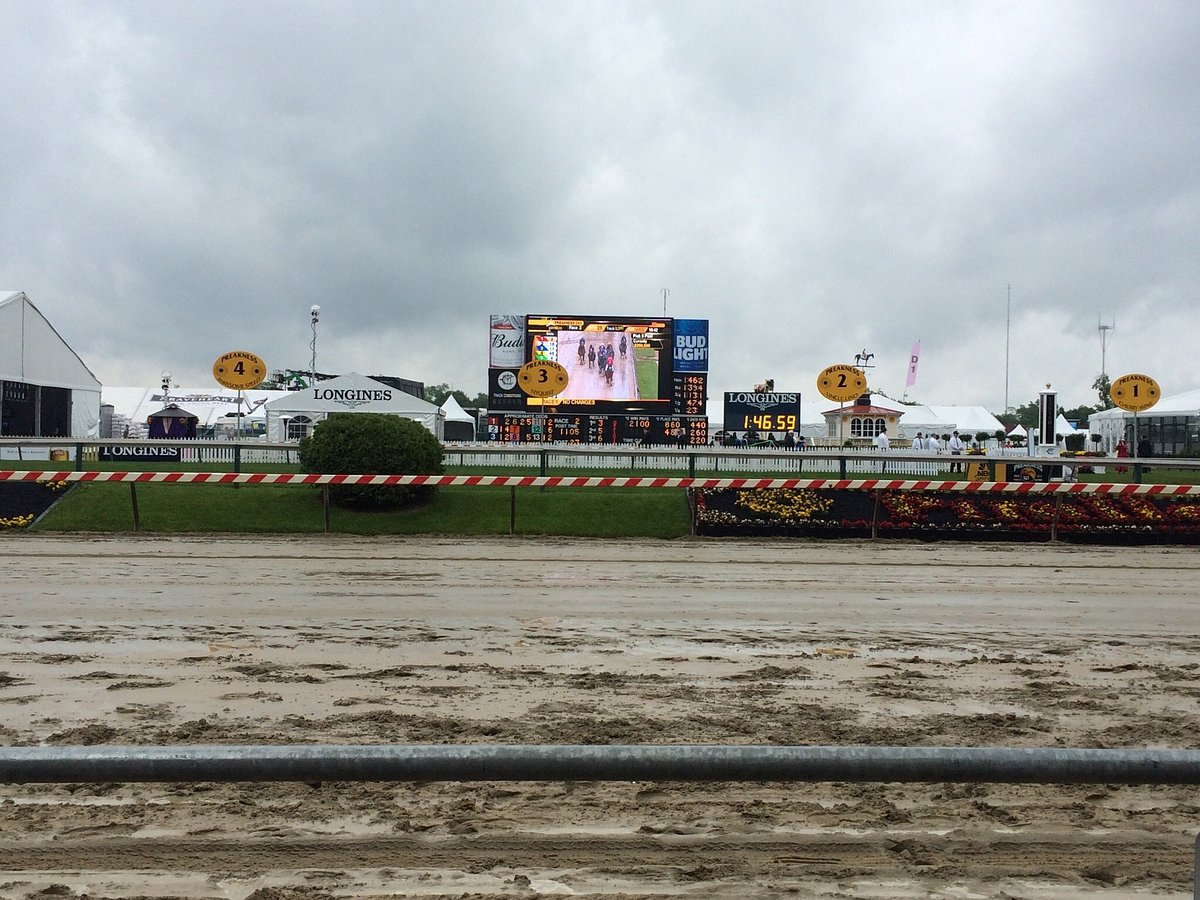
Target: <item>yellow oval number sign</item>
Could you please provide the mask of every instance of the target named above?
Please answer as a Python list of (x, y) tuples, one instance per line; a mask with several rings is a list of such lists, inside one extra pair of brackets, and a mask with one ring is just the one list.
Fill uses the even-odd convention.
[(255, 354), (245, 351), (230, 351), (217, 359), (213, 365), (213, 374), (216, 381), (223, 386), (235, 390), (245, 390), (254, 388), (265, 379), (267, 372), (265, 362)]
[(1109, 394), (1115, 405), (1124, 410), (1132, 412), (1139, 412), (1153, 407), (1158, 401), (1161, 395), (1161, 390), (1155, 379), (1143, 374), (1128, 374), (1120, 377), (1112, 383)]
[(836, 364), (826, 368), (817, 376), (817, 387), (820, 394), (829, 400), (840, 403), (854, 400), (866, 392), (867, 384), (865, 374), (856, 367), (846, 364)]
[(532, 397), (543, 398), (554, 396), (566, 389), (569, 380), (566, 368), (556, 362), (548, 360), (538, 360), (526, 364), (518, 371), (517, 378), (519, 387), (526, 394)]

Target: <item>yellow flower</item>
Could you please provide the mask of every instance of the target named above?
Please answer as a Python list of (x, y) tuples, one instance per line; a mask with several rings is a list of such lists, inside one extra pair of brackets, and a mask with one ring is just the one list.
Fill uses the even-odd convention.
[(736, 504), (757, 513), (785, 519), (810, 519), (830, 509), (834, 500), (820, 496), (814, 490), (769, 489), (752, 491), (739, 491)]

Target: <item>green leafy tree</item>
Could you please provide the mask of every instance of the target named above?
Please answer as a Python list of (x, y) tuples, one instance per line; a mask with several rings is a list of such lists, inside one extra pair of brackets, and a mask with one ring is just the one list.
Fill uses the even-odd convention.
[[(302, 470), (309, 473), (332, 474), (443, 474), (443, 448), (435, 436), (417, 422), (396, 416), (377, 413), (334, 413), (318, 424), (311, 434), (299, 443), (299, 459)], [(437, 488), (425, 486), (383, 486), (331, 485), (330, 498), (336, 505), (347, 508), (383, 510), (415, 506), (430, 502)]]
[(487, 395), (482, 393), (478, 394), (473, 398), (469, 397), (465, 392), (453, 388), (448, 384), (443, 383), (434, 385), (427, 385), (424, 392), (426, 400), (439, 406), (444, 403), (447, 397), (453, 395), (460, 405), (465, 408), (487, 408)]
[(1016, 421), (1010, 424), (1018, 424), (1027, 429), (1036, 427), (1038, 423), (1040, 411), (1040, 406), (1039, 402), (1035, 400), (1014, 408), (1011, 413), (1012, 416)]
[(1113, 403), (1110, 395), (1111, 385), (1111, 381), (1106, 373), (1101, 373), (1092, 384), (1093, 389), (1097, 391), (1099, 401), (1095, 411), (1102, 411), (1113, 407)]
[(1063, 409), (1062, 414), (1068, 421), (1080, 423), (1086, 427), (1089, 416), (1098, 411), (1095, 407), (1085, 405), (1081, 405), (1070, 409)]

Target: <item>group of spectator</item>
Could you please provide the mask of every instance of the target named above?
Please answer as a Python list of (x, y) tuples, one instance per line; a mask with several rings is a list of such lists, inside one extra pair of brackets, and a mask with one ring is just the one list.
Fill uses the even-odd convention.
[(807, 439), (802, 435), (798, 435), (792, 432), (782, 432), (781, 437), (777, 439), (774, 433), (768, 433), (765, 439), (756, 429), (751, 429), (740, 436), (734, 431), (718, 432), (713, 438), (713, 443), (728, 447), (755, 447), (773, 449), (795, 450), (799, 451), (807, 449)]

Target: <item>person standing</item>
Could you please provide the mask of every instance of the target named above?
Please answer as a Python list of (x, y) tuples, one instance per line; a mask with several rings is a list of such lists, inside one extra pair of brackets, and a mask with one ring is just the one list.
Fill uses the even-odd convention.
[[(1128, 446), (1125, 440), (1118, 441), (1115, 451), (1115, 454), (1118, 459), (1122, 459), (1130, 457)], [(1128, 472), (1128, 467), (1119, 465), (1115, 467), (1115, 471), (1122, 474)]]
[[(958, 432), (954, 431), (948, 443), (948, 449), (951, 455), (957, 456), (961, 456), (966, 448), (965, 442), (961, 438)], [(949, 472), (963, 472), (962, 461), (951, 463)]]
[[(880, 453), (887, 453), (890, 449), (890, 440), (885, 429), (876, 434), (874, 441), (875, 449)], [(886, 460), (880, 460), (880, 474), (884, 473), (886, 469)]]

